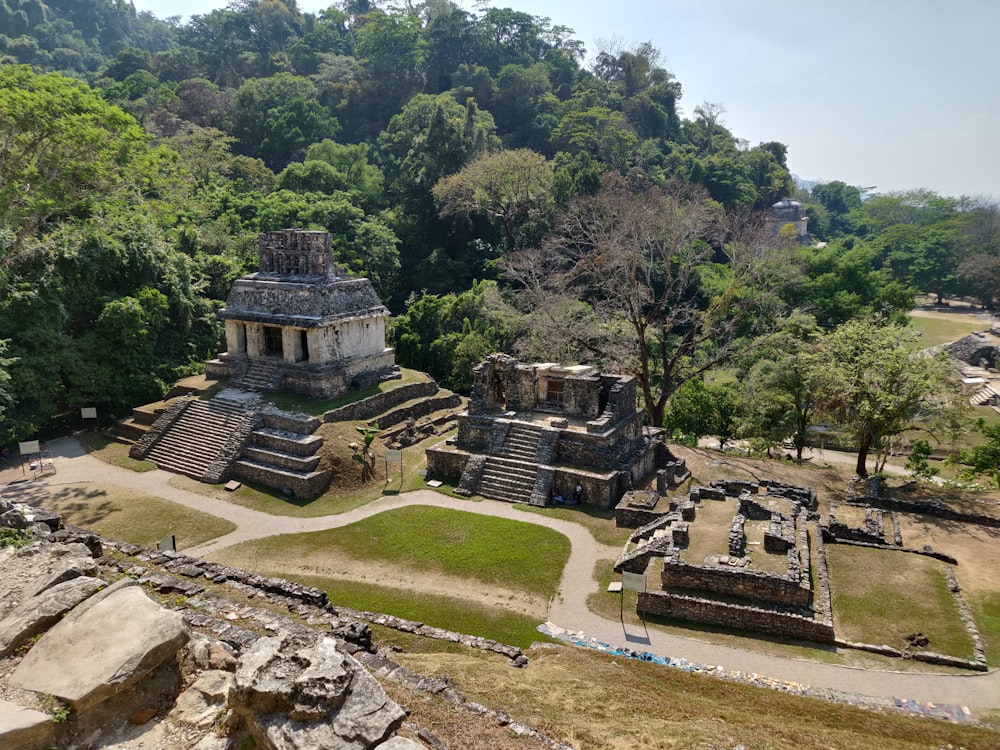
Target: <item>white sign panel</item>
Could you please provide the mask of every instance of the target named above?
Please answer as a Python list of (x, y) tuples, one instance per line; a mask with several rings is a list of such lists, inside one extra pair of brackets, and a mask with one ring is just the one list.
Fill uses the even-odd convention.
[(623, 571), (622, 574), (622, 585), (624, 590), (631, 590), (640, 592), (644, 592), (646, 590), (645, 581), (645, 574), (641, 573), (634, 573)]
[(19, 442), (19, 451), (22, 456), (40, 453), (39, 440), (33, 440), (31, 441)]
[(97, 411), (96, 407), (81, 407), (81, 418), (86, 419), (97, 419)]
[(385, 452), (385, 461), (390, 462), (402, 462), (402, 450), (387, 449)]

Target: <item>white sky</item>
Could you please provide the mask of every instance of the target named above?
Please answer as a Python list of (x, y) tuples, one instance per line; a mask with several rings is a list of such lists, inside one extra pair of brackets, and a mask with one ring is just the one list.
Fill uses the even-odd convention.
[[(925, 187), (945, 195), (991, 195), (1000, 199), (1000, 83), (999, 2), (993, 0), (800, 0), (510, 0), (492, 4), (550, 18), (553, 24), (571, 26), (593, 56), (599, 40), (616, 39), (628, 46), (650, 40), (664, 55), (664, 65), (683, 85), (682, 113), (687, 117), (702, 102), (720, 103), (726, 108), (722, 120), (736, 136), (753, 144), (775, 140), (788, 145), (789, 169), (806, 180), (836, 180), (886, 191)], [(204, 13), (226, 5), (225, 0), (133, 0), (137, 10), (148, 10), (158, 17)], [(314, 12), (330, 5), (329, 0), (297, 0), (300, 10)], [(473, 0), (459, 0), (458, 4), (473, 10)]]

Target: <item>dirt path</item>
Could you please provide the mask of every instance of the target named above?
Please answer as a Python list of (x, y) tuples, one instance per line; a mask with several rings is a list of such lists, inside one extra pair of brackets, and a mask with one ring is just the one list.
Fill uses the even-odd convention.
[(527, 513), (513, 505), (492, 501), (470, 502), (423, 490), (380, 499), (342, 515), (302, 519), (265, 514), (169, 486), (170, 473), (158, 471), (136, 473), (110, 466), (84, 454), (74, 439), (51, 442), (58, 474), (39, 481), (54, 485), (90, 481), (101, 484), (134, 488), (229, 520), (238, 526), (233, 532), (186, 552), (196, 556), (208, 556), (238, 542), (281, 534), (337, 528), (388, 510), (416, 504), (483, 514), (542, 525), (565, 535), (573, 546), (555, 598), (549, 605), (547, 619), (554, 624), (616, 646), (642, 650), (657, 654), (817, 687), (882, 698), (901, 698), (971, 707), (972, 711), (995, 710), (1000, 704), (1000, 671), (981, 675), (946, 675), (866, 670), (764, 654), (708, 643), (606, 619), (589, 611), (586, 598), (598, 588), (592, 576), (596, 560), (617, 558), (618, 549), (598, 544), (584, 527), (570, 521)]

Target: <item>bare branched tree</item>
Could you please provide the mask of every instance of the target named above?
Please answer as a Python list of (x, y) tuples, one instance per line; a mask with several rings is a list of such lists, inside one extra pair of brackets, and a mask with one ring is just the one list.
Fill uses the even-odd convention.
[(521, 341), (521, 352), (534, 357), (591, 362), (606, 368), (635, 375), (650, 423), (660, 426), (669, 397), (682, 383), (722, 364), (749, 345), (755, 335), (774, 327), (780, 306), (773, 292), (782, 274), (773, 262), (773, 251), (765, 249), (760, 223), (740, 217), (734, 222), (698, 187), (679, 183), (665, 188), (631, 184), (619, 175), (608, 175), (599, 194), (579, 198), (566, 207), (552, 236), (540, 247), (513, 253), (504, 263), (504, 272), (518, 290), (519, 302), (529, 315), (531, 333)]

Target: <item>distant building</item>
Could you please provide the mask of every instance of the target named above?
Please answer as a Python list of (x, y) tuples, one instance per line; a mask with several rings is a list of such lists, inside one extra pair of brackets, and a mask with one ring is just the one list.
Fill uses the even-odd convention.
[(801, 241), (808, 237), (808, 219), (801, 203), (790, 199), (783, 199), (772, 206), (771, 215), (767, 220), (768, 228), (773, 235), (778, 235), (782, 228), (790, 224), (795, 228), (797, 238)]
[(389, 313), (367, 278), (350, 276), (333, 263), (329, 233), (290, 229), (263, 233), (260, 237), (258, 272), (239, 279), (233, 285), (226, 304), (217, 316), (225, 322), (227, 351), (207, 364), (209, 376), (228, 378), (231, 384), (251, 390), (289, 390), (320, 398), (330, 398), (352, 387), (364, 387), (398, 376), (393, 349), (385, 347), (385, 321)]

